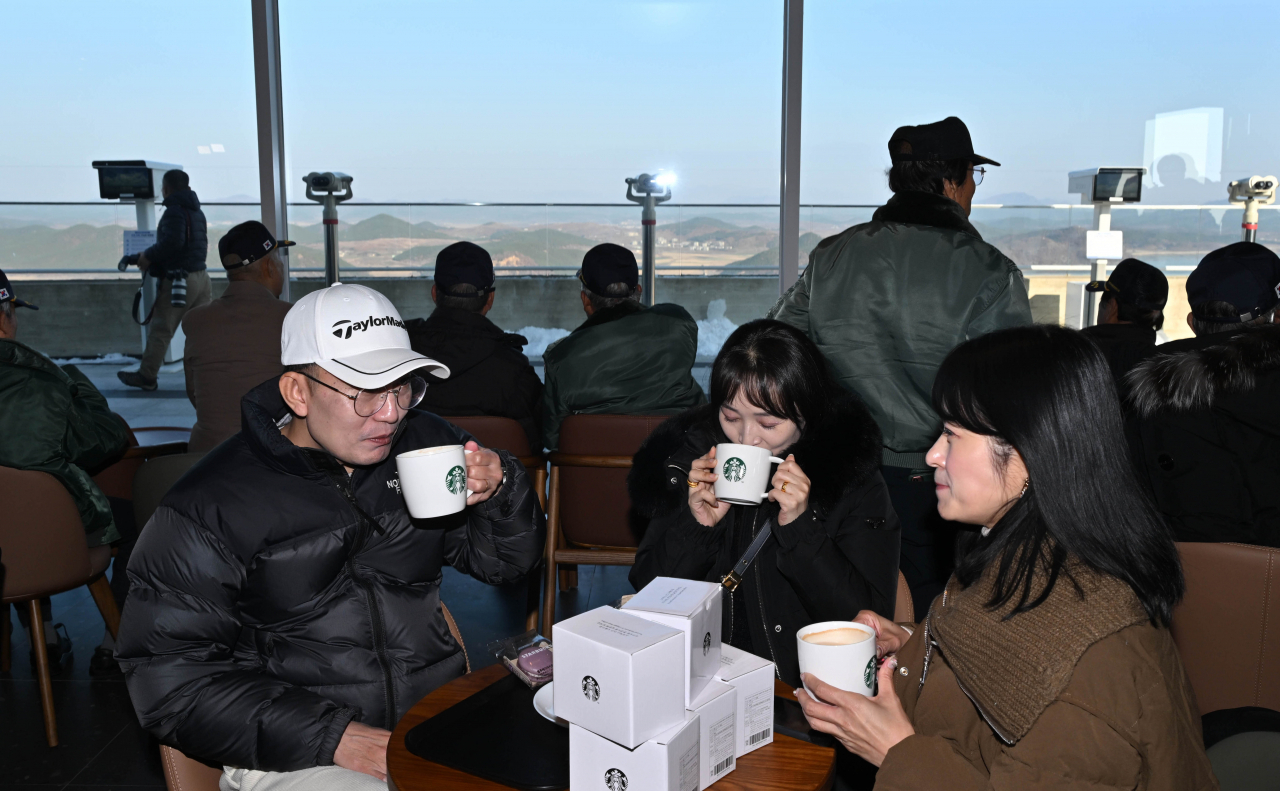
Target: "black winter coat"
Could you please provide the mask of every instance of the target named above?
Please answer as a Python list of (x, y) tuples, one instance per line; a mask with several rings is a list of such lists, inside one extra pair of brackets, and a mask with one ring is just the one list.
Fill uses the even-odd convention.
[(1250, 330), (1233, 336), (1217, 333), (1158, 346), (1159, 354), (1136, 367), (1128, 379), (1131, 414), (1127, 427), (1136, 469), (1181, 542), (1233, 542), (1280, 547), (1280, 327)]
[(900, 526), (879, 470), (882, 436), (867, 410), (855, 397), (845, 397), (830, 421), (808, 428), (797, 443), (779, 455), (792, 454), (811, 481), (809, 510), (786, 526), (777, 525), (778, 505), (767, 500), (757, 507), (733, 505), (714, 529), (696, 522), (687, 504), (687, 476), (691, 463), (718, 443), (727, 442), (713, 404), (696, 407), (664, 422), (637, 452), (628, 481), (632, 503), (641, 514), (652, 517), (639, 547), (630, 580), (637, 590), (657, 576), (718, 581), (733, 568), (766, 520), (771, 520), (773, 532), (736, 591), (725, 597), (722, 640), (775, 662), (780, 679), (794, 686), (800, 684), (795, 634), (801, 627), (815, 622), (852, 619), (861, 609), (871, 609), (887, 617), (893, 616), (899, 565)]
[(536, 452), (542, 449), (540, 413), (543, 384), (522, 349), (529, 342), (521, 335), (505, 332), (486, 317), (478, 313), (437, 306), (429, 318), (405, 321), (413, 349), (447, 365), (450, 370), (449, 379), (432, 381), (421, 404), (422, 408), (444, 416), (464, 416), (487, 415), (511, 418), (519, 422), (528, 436), (530, 447)]
[(1156, 353), (1157, 332), (1152, 327), (1132, 324), (1101, 324), (1084, 328), (1080, 331), (1097, 345), (1106, 358), (1118, 388), (1122, 394), (1126, 392), (1125, 377), (1140, 362)]
[(193, 272), (205, 270), (208, 247), (207, 225), (198, 197), (193, 190), (183, 189), (171, 193), (163, 202), (165, 210), (156, 226), (156, 243), (145, 250), (145, 255), (150, 263), (148, 274), (161, 279), (173, 277), (176, 272)]
[(330, 455), (292, 445), (276, 427), (287, 411), (273, 380), (243, 397), (243, 430), (210, 452), (170, 490), (141, 535), (128, 568), (131, 587), (116, 649), (140, 723), (163, 743), (218, 764), (281, 772), (330, 764), (343, 731), (351, 720), (388, 729), (425, 694), (464, 672), (464, 657), (440, 610), (439, 589), (443, 562), (492, 585), (520, 580), (538, 562), (544, 539), (544, 519), (523, 466), (502, 452), (507, 481), (492, 499), (451, 517), (411, 521), (399, 490), (394, 455), (411, 449), (463, 442), (471, 437), (430, 413), (413, 412), (402, 423), (386, 462), (347, 474)]

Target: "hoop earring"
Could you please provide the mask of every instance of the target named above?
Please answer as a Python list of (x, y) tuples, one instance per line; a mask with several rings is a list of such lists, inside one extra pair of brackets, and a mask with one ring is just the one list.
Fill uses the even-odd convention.
[(1024, 485), (1019, 495), (1019, 500), (1027, 493), (1030, 485), (1030, 481), (1028, 477), (1024, 482)]

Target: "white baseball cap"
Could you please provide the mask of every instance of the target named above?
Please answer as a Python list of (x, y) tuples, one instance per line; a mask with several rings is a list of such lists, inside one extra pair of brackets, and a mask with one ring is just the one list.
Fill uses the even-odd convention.
[(335, 283), (330, 287), (310, 293), (294, 304), (284, 319), (281, 340), (281, 361), (284, 366), (315, 364), (352, 386), (362, 389), (379, 389), (420, 368), (428, 368), (433, 375), (442, 379), (449, 377), (450, 370), (439, 362), (413, 351), (404, 323), (392, 302), (379, 292), (361, 285)]

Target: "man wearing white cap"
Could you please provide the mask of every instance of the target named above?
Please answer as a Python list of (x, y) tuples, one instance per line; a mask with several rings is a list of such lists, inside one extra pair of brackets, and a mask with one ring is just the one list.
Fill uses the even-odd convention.
[[(464, 672), (465, 658), (448, 630), (440, 605), (439, 587), (443, 562), (490, 584), (512, 583), (524, 577), (540, 560), (544, 519), (523, 466), (507, 453), (481, 449), (468, 435), (433, 414), (415, 411), (430, 378), (448, 377), (445, 366), (413, 351), (398, 312), (384, 296), (364, 286), (337, 284), (305, 296), (288, 312), (282, 334), (283, 375), (250, 391), (242, 401), (242, 431), (213, 450), (172, 488), (143, 533), (129, 566), (131, 584), (117, 651), (140, 722), (162, 742), (225, 767), (221, 788), (247, 791), (286, 789), (385, 789), (387, 741), (398, 719), (426, 693)], [(467, 507), (458, 515), (413, 521), (404, 507), (394, 456), (418, 448), (458, 444), (467, 447)]]

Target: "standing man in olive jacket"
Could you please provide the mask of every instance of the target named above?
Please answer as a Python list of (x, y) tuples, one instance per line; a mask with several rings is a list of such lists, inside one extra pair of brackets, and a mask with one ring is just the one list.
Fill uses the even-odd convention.
[(1016, 264), (984, 240), (968, 220), (976, 187), (988, 166), (1000, 164), (974, 153), (968, 128), (953, 116), (933, 124), (899, 127), (888, 142), (892, 166), (887, 177), (894, 196), (865, 223), (823, 240), (814, 250), (804, 273), (769, 314), (808, 333), (829, 360), (842, 384), (860, 396), (883, 431), (882, 471), (902, 527), (902, 568), (921, 612), (940, 593), (951, 572), (956, 525), (942, 520), (937, 514), (932, 472), (923, 457), (942, 429), (930, 403), (934, 375), (948, 352), (962, 341), (996, 330), (1033, 323), (1026, 287)]
[[(189, 176), (179, 169), (165, 172), (162, 181), (162, 194), (165, 211), (156, 226), (156, 243), (139, 255), (138, 266), (143, 273), (157, 278), (156, 299), (148, 328), (147, 343), (138, 371), (118, 371), (118, 378), (126, 385), (151, 392), (157, 388), (157, 376), (167, 349), (188, 310), (210, 303), (212, 295), (206, 264), (208, 248), (207, 225), (197, 194), (189, 188)], [(174, 282), (185, 283), (186, 295), (174, 293)]]
[(660, 304), (645, 308), (640, 302), (639, 269), (633, 252), (619, 245), (605, 243), (588, 250), (577, 278), (582, 282), (581, 301), (588, 319), (570, 334), (549, 346), (545, 352), (544, 439), (546, 449), (557, 449), (561, 423), (570, 414), (674, 414), (705, 402), (705, 395), (691, 374), (697, 351), (697, 324), (685, 309), (675, 304)]
[(446, 364), (451, 372), (450, 378), (429, 387), (422, 406), (445, 417), (484, 415), (512, 418), (521, 424), (535, 453), (541, 446), (540, 409), (544, 385), (522, 350), (528, 340), (519, 334), (507, 333), (486, 317), (495, 301), (496, 281), (491, 256), (481, 247), (466, 241), (447, 246), (437, 254), (431, 296), (437, 307), (427, 319), (410, 319), (405, 323), (414, 350)]
[[(470, 436), (430, 413), (413, 410), (425, 390), (424, 371), (443, 379), (449, 370), (412, 350), (400, 316), (387, 298), (364, 286), (338, 284), (303, 297), (287, 315), (282, 334), (282, 375), (244, 396), (242, 432), (210, 451), (165, 497), (139, 543), (128, 571), (132, 584), (120, 631), (119, 658), (140, 723), (162, 742), (225, 767), (221, 787), (246, 791), (386, 789), (386, 746), (397, 720), (424, 695), (464, 672), (465, 656), (448, 629), (439, 601), (442, 563), (490, 584), (516, 582), (538, 563), (544, 539), (542, 513), (523, 466), (506, 452), (481, 449)], [(395, 455), (422, 448), (462, 444), (466, 447), (467, 508), (438, 519), (411, 520), (402, 497)]]

